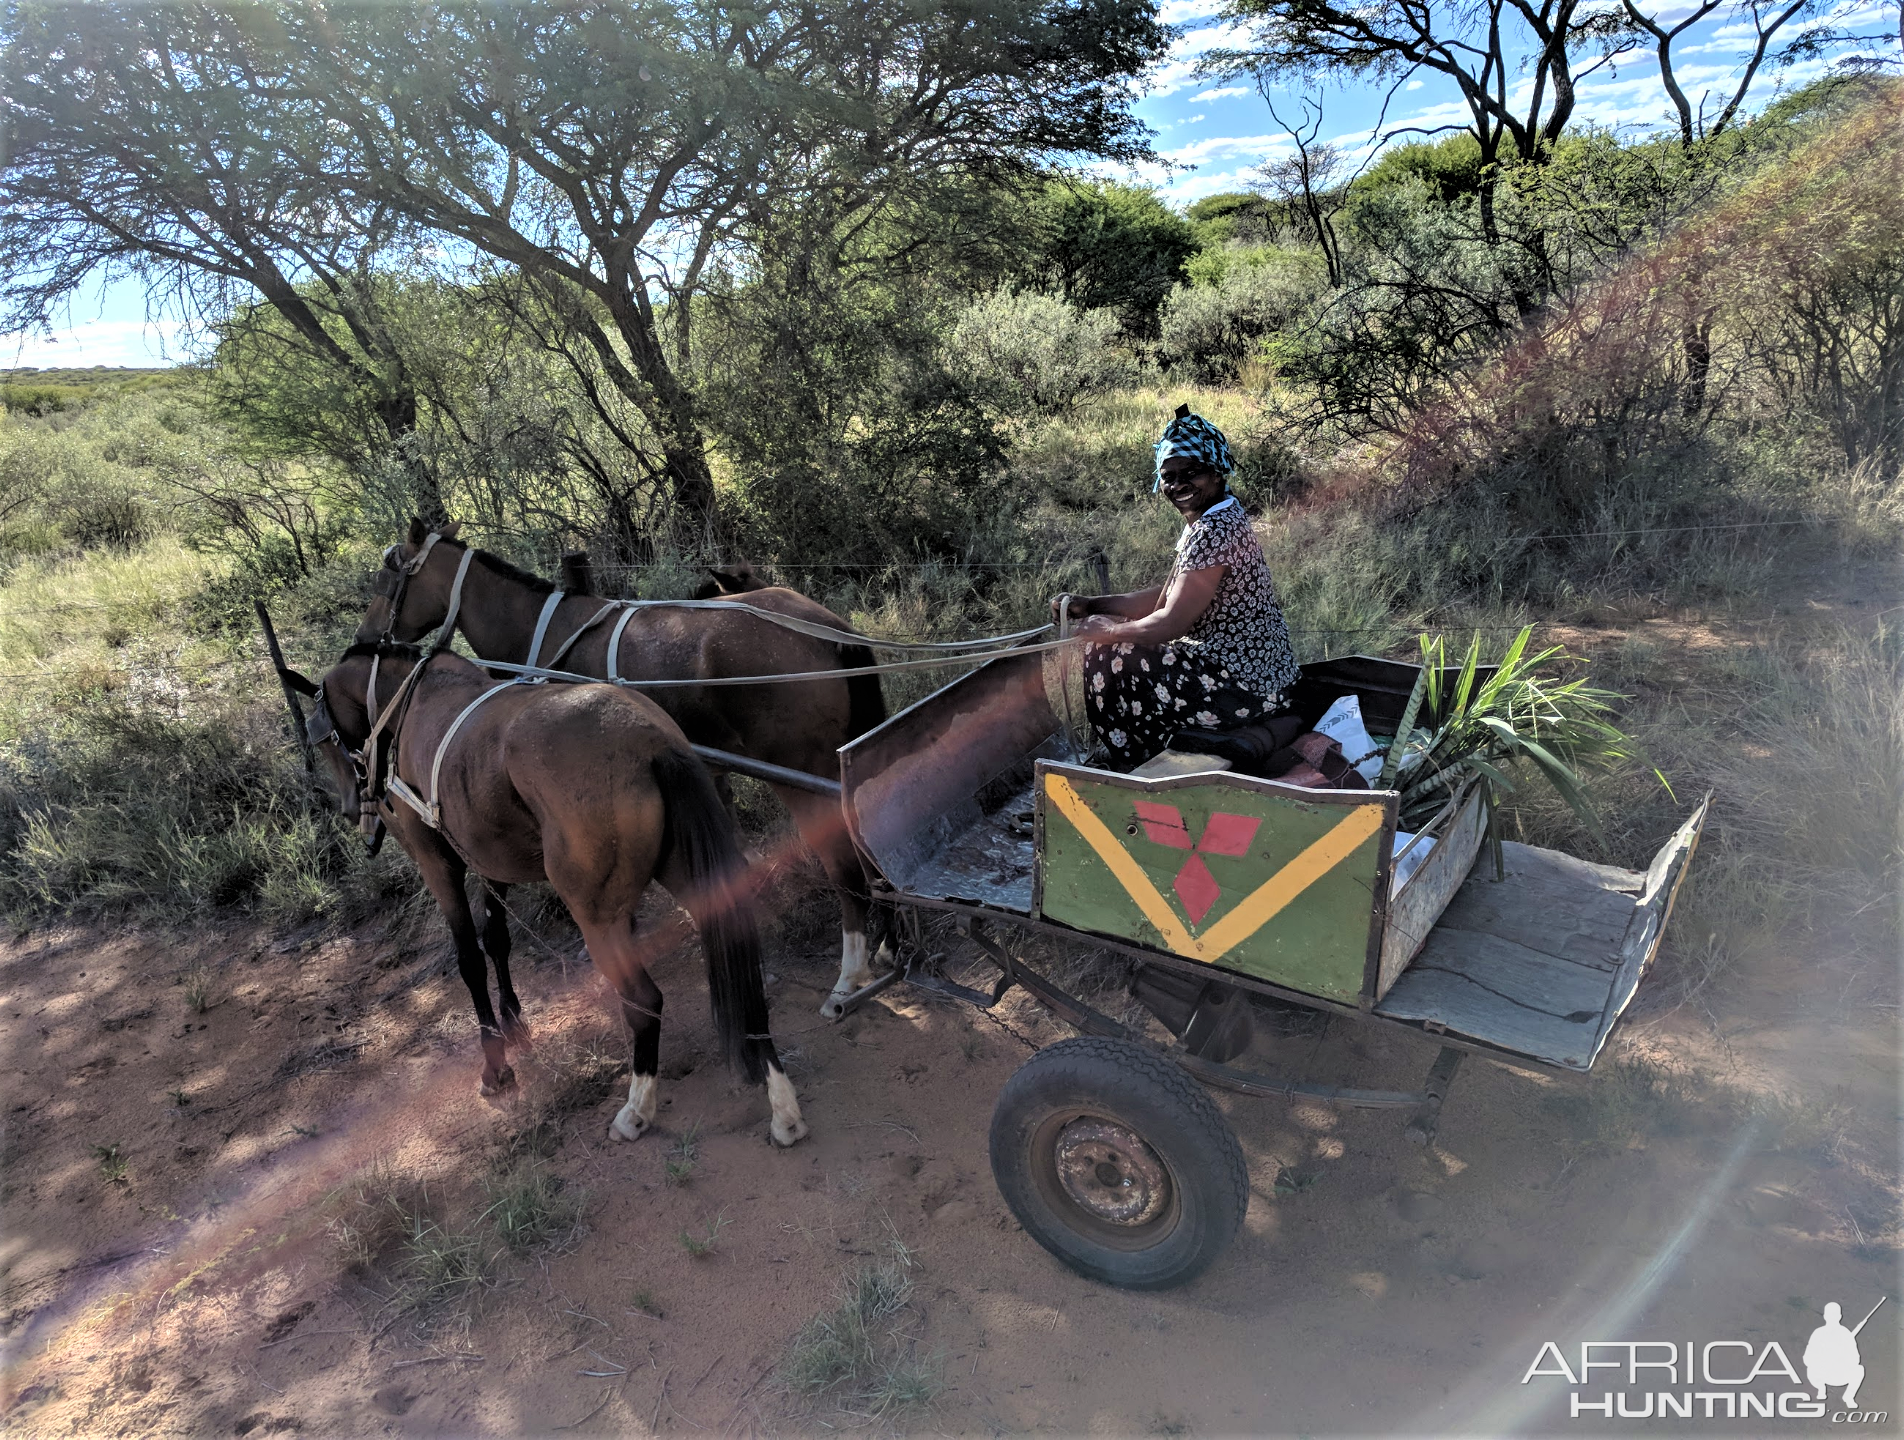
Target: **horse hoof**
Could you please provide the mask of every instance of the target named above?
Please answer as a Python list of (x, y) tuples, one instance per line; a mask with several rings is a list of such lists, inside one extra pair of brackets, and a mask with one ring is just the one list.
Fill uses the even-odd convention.
[(783, 1126), (778, 1120), (770, 1122), (769, 1143), (778, 1148), (789, 1148), (810, 1133), (810, 1127), (802, 1120), (790, 1127)]
[(492, 1097), (514, 1086), (515, 1076), (512, 1067), (505, 1066), (493, 1076), (486, 1074), (482, 1077), (479, 1088), (480, 1094), (485, 1097)]
[(614, 1140), (625, 1142), (633, 1142), (639, 1140), (647, 1127), (645, 1123), (637, 1119), (631, 1122), (625, 1122), (619, 1113), (611, 1122), (609, 1128), (609, 1137)]

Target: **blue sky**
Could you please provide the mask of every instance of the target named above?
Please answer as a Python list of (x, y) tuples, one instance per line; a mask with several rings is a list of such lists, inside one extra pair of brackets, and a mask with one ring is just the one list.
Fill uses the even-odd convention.
[[(1184, 31), (1164, 63), (1149, 78), (1137, 111), (1156, 131), (1156, 149), (1170, 163), (1135, 174), (1180, 207), (1208, 194), (1249, 188), (1256, 168), (1292, 150), (1290, 139), (1271, 118), (1268, 104), (1247, 81), (1220, 82), (1197, 77), (1198, 61), (1210, 49), (1241, 43), (1238, 31), (1216, 19), (1218, 0), (1164, 0), (1161, 16)], [(147, 298), (139, 285), (124, 281), (75, 303), (53, 337), (0, 336), (0, 366), (165, 365), (189, 357), (176, 320), (148, 313)], [(1597, 72), (1581, 85), (1575, 118), (1638, 133), (1669, 123), (1669, 107), (1651, 53), (1640, 50)], [(1681, 82), (1696, 104), (1703, 90), (1726, 92), (1749, 47), (1750, 26), (1716, 19), (1684, 36), (1676, 48)], [(1323, 137), (1360, 156), (1368, 151), (1386, 91), (1369, 87), (1325, 87), (1310, 93), (1324, 105)], [(1383, 130), (1463, 123), (1467, 115), (1452, 86), (1429, 74), (1406, 81), (1391, 99)], [(1891, 37), (1863, 50), (1896, 59), (1897, 0), (1842, 0), (1831, 18), (1842, 30)], [(1748, 105), (1756, 109), (1783, 88), (1805, 84), (1824, 72), (1832, 61), (1820, 58), (1778, 75), (1762, 73)], [(1271, 93), (1285, 119), (1296, 120), (1299, 91), (1287, 87)]]

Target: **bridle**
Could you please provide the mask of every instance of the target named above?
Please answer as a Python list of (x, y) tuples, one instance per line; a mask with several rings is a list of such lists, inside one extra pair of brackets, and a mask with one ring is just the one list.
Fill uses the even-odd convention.
[(371, 783), (365, 752), (362, 748), (353, 749), (344, 739), (329, 706), (325, 685), (320, 681), (315, 688), (313, 710), (305, 722), (305, 739), (313, 751), (332, 743), (350, 764), (359, 804), (358, 829), (372, 855), (377, 853), (385, 834), (385, 828), (374, 799), (370, 797)]
[(386, 594), (386, 575), (394, 578), (386, 596), (389, 602), (384, 630), (379, 638), (385, 642), (395, 642), (394, 627), (400, 615), (410, 582), (420, 572), (437, 542), (444, 538), (440, 532), (432, 531), (427, 535), (415, 555), (408, 562), (399, 563), (400, 545), (389, 545), (383, 552), (381, 569), (373, 582), (373, 592), (382, 595)]

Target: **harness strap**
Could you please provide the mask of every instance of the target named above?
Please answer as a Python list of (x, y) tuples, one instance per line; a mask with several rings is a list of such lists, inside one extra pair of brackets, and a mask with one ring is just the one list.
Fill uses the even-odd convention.
[(619, 683), (622, 678), (619, 671), (619, 653), (624, 632), (636, 612), (632, 605), (626, 605), (612, 630), (608, 641), (607, 654), (607, 679), (613, 683)]
[[(863, 675), (964, 664), (976, 664), (1002, 658), (1060, 650), (1081, 643), (1076, 635), (1068, 639), (1049, 641), (972, 654), (946, 655), (824, 670), (739, 676), (715, 676), (691, 678), (633, 679), (617, 676), (607, 677), (619, 686), (644, 689), (661, 689), (797, 683), (838, 680)], [(603, 683), (604, 677), (485, 659), (477, 663), (488, 669), (533, 678), (578, 683)]]
[(447, 611), (429, 654), (434, 655), (447, 649), (452, 641), (459, 613), (465, 579), (475, 552), (466, 546), (454, 577)]
[(540, 683), (533, 680), (517, 679), (484, 690), (459, 712), (440, 741), (431, 765), (427, 809), (421, 812), (432, 828), (441, 828), (441, 818), (439, 794), (440, 771), (449, 748), (460, 729), (471, 715), (488, 700), (518, 685)]
[[(460, 608), (462, 589), (474, 551), (465, 549), (453, 582), (449, 607), (436, 639), (405, 678), (396, 693), (380, 713), (372, 711), (375, 717), (364, 744), (367, 765), (369, 796), (373, 801), (379, 798), (387, 782), (380, 782), (381, 767), (378, 762), (383, 732), (389, 728), (393, 747), (402, 712), (432, 658), (449, 648)], [(373, 658), (373, 682), (380, 659), (380, 655)]]
[(551, 668), (559, 664), (583, 635), (609, 614), (623, 607), (621, 602), (609, 601), (572, 633), (550, 657), (546, 663)]
[(736, 600), (627, 600), (619, 603), (633, 607), (646, 608), (660, 607), (715, 610), (720, 609), (745, 611), (780, 627), (813, 637), (838, 643), (878, 649), (912, 651), (958, 651), (1001, 646), (1047, 633), (1053, 629), (1049, 624), (1007, 634), (956, 641), (934, 642), (885, 640), (858, 634), (820, 623), (794, 617)]
[(434, 546), (442, 537), (439, 531), (431, 531), (416, 554), (405, 568), (409, 574), (414, 575), (420, 572)]
[(539, 614), (529, 646), (526, 663), (531, 666), (536, 666), (546, 633), (555, 611), (567, 595), (558, 588), (549, 594)]

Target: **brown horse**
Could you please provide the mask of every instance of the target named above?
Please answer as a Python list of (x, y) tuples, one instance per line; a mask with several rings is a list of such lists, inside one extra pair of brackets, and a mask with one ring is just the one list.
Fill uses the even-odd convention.
[[(635, 1140), (655, 1120), (662, 993), (649, 975), (635, 932), (636, 909), (651, 878), (657, 878), (694, 916), (705, 952), (714, 1022), (727, 1058), (751, 1084), (767, 1084), (773, 1142), (790, 1146), (808, 1131), (769, 1034), (758, 935), (736, 833), (705, 769), (676, 725), (657, 706), (632, 692), (608, 686), (495, 682), (453, 652), (424, 656), (412, 645), (353, 644), (318, 687), (297, 677), (318, 702), (306, 731), (329, 765), (347, 818), (360, 819), (365, 795), (419, 870), (446, 917), (479, 1023), (484, 1058), (481, 1091), (491, 1095), (514, 1082), (504, 1045), (529, 1043), (502, 954), (496, 955), (503, 1009), (500, 1022), (490, 1003), (483, 947), (463, 887), (467, 870), (482, 876), (494, 901), (512, 884), (547, 878), (580, 927), (592, 960), (615, 988), (633, 1040), (633, 1072), (627, 1100), (609, 1127), (616, 1139)], [(372, 707), (388, 718), (373, 737)]]
[[(634, 680), (673, 680), (822, 672), (873, 664), (869, 649), (795, 632), (738, 606), (700, 609), (661, 605), (605, 610), (610, 603), (593, 596), (563, 595), (549, 608), (556, 587), (481, 549), (463, 566), (465, 547), (451, 524), (433, 533), (415, 520), (404, 543), (391, 547), (357, 639), (415, 640), (440, 625), (448, 613), (459, 567), (464, 573), (455, 622), (480, 658), (543, 666), (607, 678), (613, 641), (616, 674)], [(884, 720), (885, 710), (876, 674), (749, 686), (661, 688), (650, 694), (693, 742), (830, 779), (838, 774), (837, 749)], [(774, 785), (803, 839), (818, 856), (839, 894), (842, 913), (841, 975), (820, 1011), (837, 1018), (842, 999), (873, 980), (867, 932), (869, 903), (866, 877), (835, 799)], [(788, 588), (769, 587), (747, 590), (745, 605), (837, 630), (847, 627), (833, 612)], [(750, 568), (729, 583), (757, 585)]]

